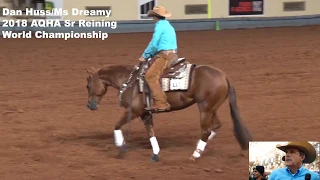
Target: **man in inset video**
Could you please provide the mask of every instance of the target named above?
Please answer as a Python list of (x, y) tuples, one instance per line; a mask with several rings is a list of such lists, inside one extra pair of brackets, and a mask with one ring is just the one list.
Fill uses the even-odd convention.
[(277, 148), (285, 152), (287, 154), (281, 159), (286, 162), (285, 163), (286, 167), (284, 168), (277, 169), (273, 171), (272, 172), (269, 177), (268, 180), (307, 180), (305, 179), (314, 180), (319, 180), (319, 176), (318, 174), (307, 169), (302, 165), (305, 163), (312, 163), (316, 158), (316, 151), (314, 147), (309, 143), (306, 141), (302, 141), (304, 142), (291, 142), (288, 144), (284, 146), (277, 146)]

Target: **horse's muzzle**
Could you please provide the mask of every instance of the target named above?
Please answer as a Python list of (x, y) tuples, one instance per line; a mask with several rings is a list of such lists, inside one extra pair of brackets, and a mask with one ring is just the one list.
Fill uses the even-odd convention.
[(88, 101), (87, 108), (91, 110), (97, 110), (98, 109), (98, 105), (94, 102), (90, 101)]

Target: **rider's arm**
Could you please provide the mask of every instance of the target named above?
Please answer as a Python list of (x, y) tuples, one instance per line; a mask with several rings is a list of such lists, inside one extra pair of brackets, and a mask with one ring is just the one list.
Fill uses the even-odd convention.
[(149, 44), (142, 55), (142, 57), (146, 59), (151, 57), (155, 55), (157, 52), (157, 46), (160, 39), (162, 33), (162, 29), (161, 24), (156, 24), (153, 35), (151, 42)]

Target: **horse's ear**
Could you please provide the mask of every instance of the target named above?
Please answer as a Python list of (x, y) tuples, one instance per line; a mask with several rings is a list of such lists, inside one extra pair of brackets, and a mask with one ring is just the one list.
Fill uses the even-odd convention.
[(87, 71), (87, 73), (92, 74), (97, 70), (93, 67), (90, 67), (86, 69)]

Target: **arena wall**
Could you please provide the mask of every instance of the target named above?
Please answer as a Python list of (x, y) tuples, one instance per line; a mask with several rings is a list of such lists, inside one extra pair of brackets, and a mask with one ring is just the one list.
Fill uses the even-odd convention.
[[(256, 5), (256, 11), (247, 12), (246, 7), (242, 13), (243, 8), (228, 0), (185, 0), (181, 1), (163, 0), (103, 0), (105, 1), (97, 0), (84, 1), (72, 0), (47, 0), (57, 2), (56, 4), (60, 3), (62, 8), (70, 12), (72, 8), (85, 9), (112, 9), (111, 17), (93, 16), (75, 16), (69, 15), (61, 17), (61, 19), (75, 21), (80, 19), (85, 20), (97, 20), (118, 21), (118, 25), (117, 29), (103, 28), (80, 28), (76, 26), (72, 28), (29, 28), (5, 28), (1, 27), (2, 23), (0, 23), (0, 30), (39, 30), (39, 29), (51, 32), (68, 32), (73, 31), (82, 32), (86, 32), (94, 30), (100, 30), (105, 32), (116, 33), (141, 32), (149, 32), (153, 30), (153, 23), (148, 20), (141, 20), (147, 11), (151, 5), (162, 5), (171, 11), (173, 15), (170, 19), (173, 25), (178, 31), (197, 30), (214, 30), (218, 20), (221, 29), (254, 28), (263, 27), (295, 26), (312, 25), (320, 24), (320, 0), (264, 0), (261, 5)], [(0, 0), (0, 7), (9, 6), (8, 0)], [(232, 15), (229, 6), (233, 6), (235, 10)], [(8, 17), (0, 17), (1, 18), (10, 18)]]
[(104, 9), (110, 8), (112, 12), (111, 16), (109, 18), (98, 16), (86, 16), (82, 15), (78, 16), (72, 16), (69, 12), (69, 15), (62, 17), (65, 19), (73, 20), (75, 21), (80, 19), (85, 20), (118, 20), (116, 21), (123, 20), (137, 20), (138, 18), (138, 1), (136, 0), (91, 0), (87, 1), (75, 0), (63, 0), (63, 8), (69, 11), (70, 13), (72, 8), (83, 9), (94, 9), (95, 7), (106, 8)]
[[(150, 0), (106, 0), (104, 1), (98, 0), (82, 1), (72, 0), (63, 0), (64, 8), (70, 11), (72, 8), (85, 9), (88, 7), (109, 7), (112, 11), (112, 16), (108, 18), (103, 17), (73, 16), (69, 14), (68, 16), (64, 16), (64, 19), (77, 20), (77, 19), (92, 20), (92, 19), (97, 20), (118, 20), (116, 21), (125, 20), (137, 20), (142, 19), (138, 16), (140, 16), (140, 5), (145, 4), (151, 2)], [(172, 17), (168, 19), (199, 19), (208, 17), (207, 12), (207, 6), (208, 0), (185, 0), (181, 1), (163, 0), (155, 0), (153, 4), (164, 6), (172, 12)], [(200, 5), (206, 5), (205, 13), (201, 14), (193, 14), (191, 15), (185, 14), (185, 5)], [(214, 1), (216, 0), (211, 0)]]
[[(114, 20), (118, 21), (127, 20), (141, 20), (141, 9), (146, 13), (148, 9), (143, 9), (143, 5), (146, 5), (149, 9), (150, 5), (162, 5), (172, 12), (172, 17), (168, 19), (193, 19), (216, 18), (227, 18), (252, 16), (265, 17), (283, 17), (290, 16), (311, 15), (320, 14), (320, 0), (261, 0), (261, 13), (258, 12), (254, 13), (250, 12), (246, 13), (230, 14), (230, 8), (232, 7), (241, 10), (241, 5), (238, 1), (228, 0), (178, 0), (176, 1), (170, 0), (103, 0), (105, 1), (97, 0), (83, 1), (75, 0), (47, 0), (59, 5), (56, 7), (61, 7), (71, 12), (71, 8), (77, 8), (82, 10), (89, 9), (112, 9), (112, 16), (108, 18), (101, 16), (86, 16), (82, 15), (78, 16), (72, 16), (70, 12), (69, 15), (63, 16), (63, 19), (76, 20), (80, 19), (87, 20)], [(0, 7), (10, 7), (10, 0), (0, 0)], [(246, 3), (246, 5), (253, 6), (255, 5)], [(10, 17), (0, 17), (1, 19)]]
[(300, 0), (267, 0), (265, 6), (266, 12), (265, 16), (270, 17), (288, 16), (292, 16), (311, 15), (320, 14), (320, 1), (318, 0), (304, 0), (306, 1)]
[(320, 1), (318, 0), (264, 0), (262, 5), (263, 11), (263, 13), (258, 15), (230, 15), (229, 12), (229, 0), (212, 0), (212, 6), (211, 4), (212, 14), (211, 18), (232, 18), (236, 16), (237, 17), (245, 17), (249, 16), (254, 17), (254, 16), (263, 17), (281, 17), (294, 16), (309, 15), (313, 15), (320, 14)]
[(5, 0), (0, 0), (0, 22), (1, 22), (5, 19), (10, 19), (8, 17), (2, 16), (2, 9), (3, 7), (10, 8), (11, 8), (11, 6), (10, 2), (9, 2)]
[[(208, 11), (210, 18), (222, 18), (245, 17), (248, 15), (230, 15), (229, 11), (230, 7), (230, 3), (229, 0), (179, 0), (175, 1), (171, 0), (155, 0), (154, 4), (162, 5), (172, 12), (172, 16), (168, 19), (199, 19), (208, 18)], [(140, 4), (151, 2), (151, 0), (103, 0), (105, 1), (97, 0), (84, 1), (70, 0), (63, 0), (64, 8), (70, 10), (72, 7), (82, 9), (86, 9), (86, 7), (92, 7), (96, 6), (107, 7), (109, 6), (112, 10), (112, 16), (107, 19), (109, 20), (139, 20), (140, 8)], [(261, 5), (264, 13), (255, 15), (249, 15), (250, 16), (273, 17), (295, 16), (320, 14), (320, 0), (263, 0)], [(78, 18), (88, 20), (94, 19), (97, 20), (106, 19), (105, 17), (98, 17), (76, 16), (69, 15), (64, 17), (64, 19), (77, 20)]]
[[(181, 1), (163, 0), (155, 0), (154, 4), (162, 5), (172, 12), (172, 16), (168, 19), (199, 19), (208, 18), (208, 11), (210, 18), (224, 18), (241, 17), (245, 17), (249, 15), (231, 15), (229, 14), (230, 4), (229, 0), (185, 0)], [(248, 16), (277, 17), (290, 16), (311, 15), (320, 14), (320, 0), (264, 0), (262, 3), (263, 14), (251, 15)], [(151, 1), (149, 0), (133, 0), (129, 1), (125, 0), (107, 0), (103, 1), (99, 0), (82, 1), (70, 0), (64, 0), (64, 7), (69, 10), (73, 7), (84, 9), (89, 6), (110, 6), (113, 12), (112, 16), (107, 19), (113, 20), (139, 20), (139, 11), (141, 3), (146, 3)], [(76, 17), (70, 15), (63, 17), (66, 19), (76, 20), (77, 18), (86, 19), (106, 19), (105, 17), (90, 17), (80, 16)]]

